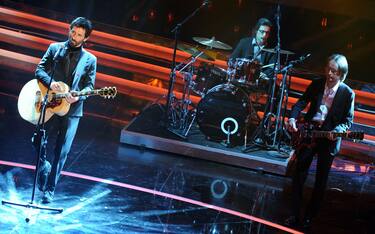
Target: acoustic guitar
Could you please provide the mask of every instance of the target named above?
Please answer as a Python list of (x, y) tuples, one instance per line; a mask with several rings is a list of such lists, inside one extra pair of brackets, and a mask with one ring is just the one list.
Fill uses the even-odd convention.
[[(58, 82), (62, 88), (60, 92), (50, 90), (46, 107), (45, 123), (55, 114), (62, 116), (68, 113), (70, 108), (70, 104), (66, 101), (65, 96), (66, 98), (69, 92), (73, 97), (86, 96), (91, 96), (98, 95), (105, 98), (114, 98), (117, 93), (116, 87), (104, 87), (104, 88), (87, 91), (71, 91), (68, 85), (63, 82)], [(25, 120), (35, 125), (38, 123), (41, 113), (42, 103), (46, 93), (48, 89), (45, 85), (36, 79), (33, 79), (26, 83), (21, 90), (18, 100), (18, 110), (21, 117)]]

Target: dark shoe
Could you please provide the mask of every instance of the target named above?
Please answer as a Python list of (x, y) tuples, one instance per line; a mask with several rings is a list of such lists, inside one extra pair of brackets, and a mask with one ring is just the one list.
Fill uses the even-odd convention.
[(45, 204), (51, 203), (53, 201), (54, 193), (55, 192), (51, 191), (47, 190), (48, 191), (45, 191), (43, 196), (42, 199), (42, 203)]
[(295, 216), (294, 215), (289, 217), (284, 221), (284, 225), (292, 228), (296, 228), (300, 227), (300, 223), (299, 219)]
[(48, 179), (48, 177), (51, 171), (51, 167), (50, 163), (46, 160), (43, 162), (39, 162), (41, 163), (39, 172), (38, 177), (38, 189), (43, 192), (46, 190), (46, 186)]

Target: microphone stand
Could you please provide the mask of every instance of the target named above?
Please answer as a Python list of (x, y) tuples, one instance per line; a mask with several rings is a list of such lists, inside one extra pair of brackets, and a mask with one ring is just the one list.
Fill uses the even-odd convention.
[(278, 3), (276, 15), (275, 15), (277, 27), (277, 37), (276, 54), (277, 58), (273, 69), (274, 74), (272, 79), (270, 79), (270, 85), (268, 91), (269, 97), (264, 109), (264, 115), (259, 127), (255, 131), (252, 136), (252, 145), (246, 147), (246, 143), (242, 152), (248, 152), (253, 150), (253, 146), (260, 147), (267, 149), (267, 150), (275, 148), (278, 129), (277, 123), (276, 121), (276, 126), (273, 120), (274, 119), (278, 120), (280, 113), (274, 114), (275, 98), (275, 93), (277, 81), (277, 75), (280, 70), (280, 46), (280, 13), (280, 4)]
[(176, 25), (171, 31), (174, 35), (174, 48), (172, 60), (171, 68), (168, 90), (166, 108), (166, 114), (164, 120), (165, 124), (164, 126), (168, 127), (169, 123), (169, 119), (171, 110), (171, 106), (173, 97), (173, 93), (174, 85), (176, 77), (176, 55), (178, 40), (178, 35), (181, 28), (184, 24), (194, 16), (195, 16), (197, 12), (198, 12), (209, 3), (209, 1), (205, 1), (188, 16), (181, 22)]
[[(276, 16), (277, 32), (277, 40), (276, 53), (277, 59), (274, 68), (274, 74), (273, 81), (272, 85), (271, 98), (269, 98), (270, 102), (269, 107), (269, 113), (267, 113), (267, 117), (271, 116), (271, 118), (267, 123), (267, 131), (266, 131), (268, 136), (272, 135), (273, 133), (273, 139), (270, 146), (273, 147), (275, 146), (278, 129), (277, 130), (278, 125), (277, 124), (279, 116), (279, 113), (275, 114), (273, 113), (275, 97), (275, 92), (277, 81), (277, 74), (279, 73), (280, 69), (280, 65), (281, 61), (280, 56), (280, 49), (281, 45), (280, 40), (281, 42), (280, 35), (280, 4), (278, 3)], [(272, 117), (273, 115), (275, 119), (276, 117), (276, 123), (275, 128), (271, 134), (270, 133), (272, 125)], [(281, 93), (281, 97), (282, 99), (282, 95)], [(267, 140), (266, 143), (267, 145)]]
[[(58, 60), (58, 54), (61, 53), (62, 47), (60, 47), (53, 58), (53, 67), (51, 71), (50, 79), (47, 87), (47, 91), (41, 103), (41, 113), (37, 124), (31, 140), (34, 147), (36, 151), (36, 166), (34, 176), (32, 194), (31, 199), (29, 203), (20, 203), (4, 200), (2, 200), (2, 205), (7, 205), (5, 204), (11, 205), (43, 210), (52, 211), (56, 212), (61, 213), (63, 212), (63, 208), (53, 208), (34, 204), (34, 200), (36, 187), (39, 173), (40, 173), (40, 162), (46, 160), (45, 150), (47, 146), (47, 139), (45, 127), (45, 116), (47, 108), (50, 89), (56, 67)], [(30, 217), (26, 217), (24, 221), (28, 222), (30, 221)]]
[[(288, 98), (289, 97), (288, 92), (291, 83), (291, 79), (289, 75), (289, 81), (287, 84), (287, 78), (289, 70), (290, 69), (294, 67), (296, 65), (301, 63), (311, 55), (309, 54), (305, 55), (307, 56), (302, 56), (298, 59), (293, 61), (290, 61), (289, 64), (278, 72), (282, 74), (282, 78), (280, 86), (280, 97), (277, 110), (275, 128), (275, 135), (273, 140), (273, 144), (276, 145), (276, 143), (277, 137), (279, 132), (283, 133), (284, 128), (285, 116), (287, 108)], [(277, 143), (278, 147), (277, 147), (280, 152), (281, 150), (281, 144), (282, 140), (279, 138)], [(284, 101), (284, 108), (282, 111), (282, 104)], [(281, 116), (282, 120), (280, 122), (280, 118)], [(285, 101), (284, 98), (284, 94), (285, 96)]]

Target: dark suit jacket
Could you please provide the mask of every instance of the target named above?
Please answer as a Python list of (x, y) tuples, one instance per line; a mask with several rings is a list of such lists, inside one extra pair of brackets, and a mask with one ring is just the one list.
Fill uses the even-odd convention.
[[(327, 115), (325, 120), (322, 125), (322, 130), (329, 131), (344, 132), (348, 130), (351, 126), (353, 122), (354, 112), (354, 102), (355, 94), (350, 87), (345, 84), (341, 82), (339, 86), (333, 101), (330, 109)], [(310, 103), (310, 106), (308, 111), (304, 117), (305, 121), (311, 121), (315, 114), (318, 110), (320, 106), (323, 97), (325, 85), (325, 79), (317, 79), (312, 82), (308, 87), (303, 95), (293, 107), (290, 114), (290, 118), (294, 118), (297, 119), (302, 110)], [(337, 154), (340, 148), (341, 142), (341, 137), (335, 141), (329, 141), (329, 152), (332, 156), (333, 155)], [(324, 139), (323, 141), (327, 141), (329, 140)]]
[[(243, 58), (253, 58), (254, 54), (254, 49), (252, 45), (252, 43), (253, 37), (247, 37), (242, 39), (241, 39), (232, 53), (230, 59)], [(271, 64), (269, 63), (274, 63), (276, 60), (276, 54), (263, 51), (261, 53), (261, 60), (260, 62), (264, 65)]]
[[(40, 81), (47, 86), (49, 83), (51, 73), (52, 75), (53, 63), (53, 59), (56, 53), (60, 49), (60, 53), (56, 57), (57, 62), (55, 71), (53, 77), (53, 81), (62, 81), (66, 83), (71, 78), (65, 77), (64, 70), (64, 65), (62, 57), (65, 56), (66, 50), (67, 42), (60, 42), (58, 43), (52, 43), (44, 55), (37, 67), (35, 74), (36, 78)], [(96, 74), (96, 57), (84, 49), (82, 48), (78, 62), (76, 67), (72, 73), (72, 81), (71, 90), (78, 91), (84, 91), (92, 90), (94, 86)], [(81, 96), (78, 102), (71, 104), (69, 112), (66, 114), (69, 116), (77, 116), (79, 117), (83, 115), (83, 102), (87, 97)]]

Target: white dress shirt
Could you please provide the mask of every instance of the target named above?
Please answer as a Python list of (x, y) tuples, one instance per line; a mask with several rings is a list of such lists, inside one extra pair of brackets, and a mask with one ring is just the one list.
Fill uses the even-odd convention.
[(254, 38), (253, 37), (252, 43), (253, 49), (254, 47), (253, 52), (255, 57), (253, 58), (259, 61), (261, 61), (261, 55), (260, 51), (265, 47), (265, 45), (261, 46), (256, 43), (256, 39)]
[(321, 124), (323, 123), (332, 105), (333, 100), (337, 92), (340, 82), (338, 82), (334, 87), (330, 88), (326, 87), (328, 86), (326, 84), (325, 87), (323, 97), (320, 106), (318, 110), (314, 116), (312, 120)]

